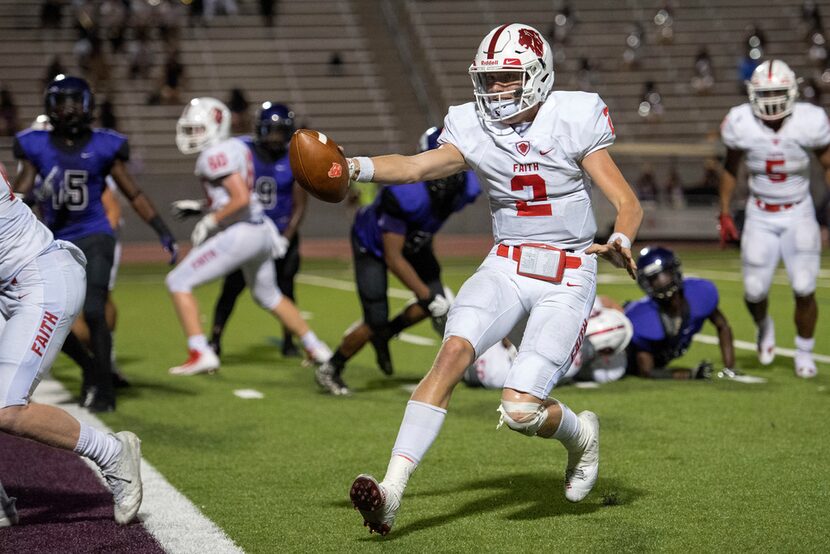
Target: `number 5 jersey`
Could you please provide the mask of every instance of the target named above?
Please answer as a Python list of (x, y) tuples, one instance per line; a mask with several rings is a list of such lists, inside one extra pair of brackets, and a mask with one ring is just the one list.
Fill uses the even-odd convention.
[(53, 136), (50, 131), (28, 130), (18, 133), (14, 145), (15, 158), (29, 161), (36, 168), (39, 177), (36, 181), (33, 193), (45, 223), (53, 232), (56, 239), (73, 240), (99, 233), (113, 234), (102, 203), (101, 197), (106, 187), (106, 178), (116, 160), (128, 161), (129, 157), (129, 148), (126, 136), (110, 130), (94, 129), (86, 136), (79, 139), (76, 144), (67, 145), (61, 137)]

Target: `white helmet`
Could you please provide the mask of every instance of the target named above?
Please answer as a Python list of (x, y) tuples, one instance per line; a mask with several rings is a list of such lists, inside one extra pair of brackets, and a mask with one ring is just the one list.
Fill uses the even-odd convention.
[(770, 60), (762, 63), (754, 71), (751, 78), (747, 83), (747, 89), (750, 103), (754, 114), (762, 120), (771, 121), (782, 119), (791, 113), (798, 94), (798, 86), (795, 74), (785, 62), (778, 60)]
[[(493, 30), (485, 36), (480, 45), (469, 70), (473, 83), (479, 114), (485, 121), (491, 122), (508, 120), (544, 101), (550, 92), (554, 81), (553, 58), (549, 44), (537, 30), (527, 25), (514, 23), (503, 25)], [(505, 99), (505, 93), (488, 93), (487, 76), (494, 72), (523, 72), (521, 88), (517, 90), (513, 98)]]
[(633, 334), (633, 327), (631, 321), (619, 310), (611, 308), (602, 308), (599, 312), (588, 319), (585, 334), (598, 353), (607, 350), (612, 350), (615, 354), (624, 350), (631, 341)]
[(191, 154), (199, 152), (210, 146), (230, 137), (230, 112), (226, 105), (217, 99), (208, 97), (193, 98), (185, 108), (177, 123), (176, 134), (176, 141), (178, 149), (184, 154)]
[(34, 130), (47, 131), (52, 131), (53, 127), (50, 120), (48, 115), (44, 114), (40, 114), (35, 118), (30, 127), (30, 128)]

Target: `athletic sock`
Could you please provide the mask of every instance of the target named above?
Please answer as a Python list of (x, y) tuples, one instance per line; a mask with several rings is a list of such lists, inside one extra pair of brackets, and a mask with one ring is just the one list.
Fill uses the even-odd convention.
[(321, 342), (313, 331), (309, 330), (301, 337), (301, 341), (303, 346), (306, 350), (312, 350), (318, 347)]
[(337, 350), (329, 361), (329, 362), (338, 372), (342, 371), (345, 365), (349, 358), (341, 352), (341, 348)]
[(187, 341), (189, 350), (194, 350), (199, 352), (203, 352), (209, 348), (206, 337), (202, 334), (199, 334), (188, 337)]
[(805, 338), (800, 336), (796, 336), (795, 341), (796, 351), (808, 354), (812, 354), (815, 344), (815, 338)]
[(583, 449), (587, 443), (587, 437), (584, 437), (582, 426), (579, 420), (572, 410), (562, 403), (557, 401), (562, 413), (560, 425), (551, 437), (560, 441), (570, 453), (571, 451)]
[(122, 446), (120, 442), (114, 435), (105, 433), (80, 421), (80, 433), (78, 442), (74, 449), (75, 452), (94, 461), (103, 471), (113, 463), (121, 451)]
[(405, 487), (408, 479), (436, 438), (441, 428), (446, 415), (446, 410), (426, 403), (410, 400), (407, 405), (395, 444), (393, 448), (389, 468), (384, 482), (399, 489), (401, 493)]

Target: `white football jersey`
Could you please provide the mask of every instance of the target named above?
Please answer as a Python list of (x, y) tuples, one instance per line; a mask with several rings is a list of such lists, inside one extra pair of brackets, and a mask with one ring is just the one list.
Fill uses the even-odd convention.
[(50, 247), (54, 241), (52, 232), (38, 220), (29, 207), (13, 194), (10, 186), (4, 175), (0, 172), (0, 287), (2, 287), (28, 263)]
[(822, 148), (830, 144), (830, 122), (824, 109), (808, 103), (796, 102), (792, 113), (777, 132), (767, 126), (753, 114), (749, 103), (733, 107), (726, 116), (721, 126), (722, 141), (727, 148), (744, 151), (749, 176), (748, 180), (751, 193), (763, 201), (772, 204), (795, 203), (810, 195), (810, 151)]
[(452, 144), (460, 151), (488, 194), (495, 242), (509, 244), (541, 242), (580, 253), (592, 244), (596, 228), (591, 202), (589, 177), (580, 164), (584, 156), (613, 144), (614, 130), (606, 106), (599, 96), (592, 93), (555, 91), (544, 102), (532, 123), (521, 135), (510, 127), (496, 123), (485, 123), (477, 115), (475, 102), (450, 107), (439, 142)]
[(222, 227), (241, 221), (260, 222), (263, 216), (263, 209), (254, 191), (254, 169), (251, 151), (242, 141), (236, 138), (229, 138), (201, 152), (196, 162), (195, 173), (201, 180), (208, 199), (208, 209), (214, 212), (227, 205), (230, 199), (227, 191), (222, 185), (222, 179), (234, 173), (240, 174), (250, 192), (250, 202), (246, 208), (222, 220)]

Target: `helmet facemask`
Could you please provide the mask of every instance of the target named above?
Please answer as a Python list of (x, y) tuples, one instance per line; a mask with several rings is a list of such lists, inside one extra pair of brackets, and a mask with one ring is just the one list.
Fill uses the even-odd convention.
[(224, 104), (213, 98), (205, 97), (203, 98), (194, 98), (185, 108), (177, 123), (176, 130), (176, 144), (182, 154), (195, 154), (230, 137), (230, 112)]
[(52, 127), (58, 135), (69, 137), (75, 137), (84, 133), (89, 129), (92, 119), (92, 96), (81, 91), (70, 90), (66, 91), (59, 90), (47, 93), (46, 102), (47, 114)]
[(185, 121), (180, 119), (177, 123), (176, 138), (177, 148), (184, 154), (193, 154), (201, 151), (207, 141), (207, 131), (204, 124)]
[(761, 119), (767, 121), (773, 121), (781, 119), (792, 113), (794, 103), (797, 97), (797, 86), (770, 88), (763, 88), (754, 86), (750, 83), (748, 86), (748, 93), (751, 106), (754, 114)]
[[(533, 76), (540, 72), (540, 64), (537, 60), (531, 67), (524, 71), (499, 70), (495, 71), (476, 71), (471, 69), (470, 73), (474, 86), (474, 93), (480, 114), (487, 122), (506, 122), (529, 110), (539, 103), (540, 99), (529, 84), (533, 80)], [(490, 92), (495, 83), (513, 83), (514, 81), (521, 84), (513, 90), (504, 90), (496, 92)]]

